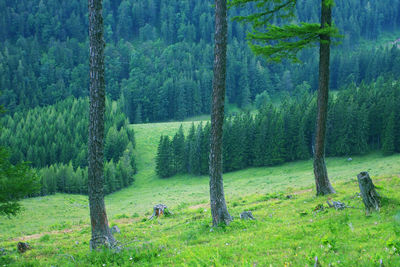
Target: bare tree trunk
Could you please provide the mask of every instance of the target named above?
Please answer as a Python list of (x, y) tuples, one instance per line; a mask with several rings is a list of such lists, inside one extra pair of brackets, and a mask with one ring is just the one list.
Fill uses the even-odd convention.
[(103, 35), (102, 0), (88, 0), (89, 16), (90, 61), (90, 98), (89, 131), (88, 150), (89, 148), (88, 167), (88, 185), (91, 225), (92, 231), (92, 237), (90, 241), (90, 248), (95, 249), (102, 246), (112, 247), (116, 242), (109, 228), (105, 207), (103, 190), (104, 178), (103, 167), (104, 157), (103, 153), (104, 131), (105, 97), (105, 80), (104, 75), (105, 71), (104, 58), (104, 53), (105, 43)]
[(212, 100), (211, 129), (211, 140), (210, 161), (210, 165), (209, 169), (210, 173), (210, 200), (213, 223), (214, 227), (221, 223), (229, 224), (232, 219), (227, 209), (224, 194), (222, 172), (222, 142), (224, 114), (225, 89), (226, 85), (226, 64), (227, 42), (227, 4), (226, 0), (215, 0), (215, 37), (214, 60), (214, 70)]
[[(314, 161), (314, 172), (316, 185), (317, 195), (324, 195), (332, 193), (336, 193), (331, 185), (329, 180), (325, 163), (325, 144), (326, 130), (327, 116), (328, 102), (329, 80), (330, 47), (330, 35), (320, 35), (320, 50), (319, 73), (318, 105), (318, 110), (316, 134)], [(323, 28), (331, 25), (331, 7), (328, 3), (328, 0), (321, 0), (321, 27)]]

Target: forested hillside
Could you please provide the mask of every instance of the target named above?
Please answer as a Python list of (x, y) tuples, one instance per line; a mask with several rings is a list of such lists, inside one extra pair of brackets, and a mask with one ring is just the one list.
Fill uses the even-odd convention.
[[(1, 120), (2, 129), (0, 133), (0, 145), (10, 148), (11, 156), (10, 160), (14, 164), (23, 161), (31, 162), (32, 166), (39, 169), (44, 168), (39, 172), (42, 185), (41, 194), (45, 195), (57, 192), (76, 193), (87, 194), (87, 180), (88, 152), (87, 148), (89, 116), (89, 103), (88, 98), (75, 99), (71, 97), (54, 105), (32, 109), (28, 111), (14, 113), (12, 116), (8, 115)], [(133, 129), (129, 128), (127, 119), (120, 109), (115, 101), (108, 100), (106, 105), (105, 136), (105, 147), (104, 154), (106, 162), (105, 166), (106, 180), (105, 193), (110, 193), (130, 185), (133, 181), (133, 175), (136, 171), (133, 153), (135, 142)]]
[[(310, 95), (307, 91), (303, 91), (300, 95), (284, 98), (280, 106), (275, 107), (266, 101), (256, 116), (246, 113), (227, 118), (224, 124), (224, 135), (223, 166), (225, 172), (233, 171), (255, 166), (271, 166), (287, 162), (298, 160), (310, 159), (313, 154), (315, 134), (315, 115), (317, 107), (315, 95)], [(351, 157), (366, 153), (380, 148), (386, 156), (400, 151), (400, 85), (397, 81), (380, 79), (369, 85), (362, 84), (359, 88), (352, 87), (330, 96), (327, 131), (327, 144), (326, 155), (332, 157), (342, 156)], [(190, 173), (196, 175), (206, 175), (208, 171), (208, 163), (210, 132), (210, 126), (208, 122), (204, 125), (192, 126), (189, 132), (185, 137), (182, 127), (171, 140), (168, 136), (161, 136), (156, 158), (156, 172), (161, 177), (168, 177), (178, 173)]]
[[(160, 121), (183, 118), (209, 112), (212, 72), (213, 10), (211, 1), (179, 0), (168, 1), (154, 0), (114, 1), (106, 0), (104, 4), (106, 47), (106, 70), (107, 94), (112, 100), (121, 99), (124, 111), (132, 123)], [(88, 95), (88, 74), (87, 3), (83, 0), (73, 0), (69, 1), (49, 0), (16, 1), (0, 0), (0, 88), (2, 92), (0, 102), (11, 112), (33, 107), (53, 104), (70, 96), (83, 97)], [(353, 82), (357, 84), (364, 80), (371, 81), (382, 75), (399, 76), (400, 54), (397, 48), (392, 49), (390, 44), (382, 48), (367, 46), (361, 50), (356, 48), (361, 40), (375, 41), (381, 33), (396, 30), (400, 24), (399, 8), (389, 8), (384, 1), (342, 0), (335, 3), (334, 20), (345, 39), (333, 50), (332, 63), (331, 88), (336, 89)], [(317, 81), (317, 60), (316, 49), (302, 52), (301, 59), (308, 64), (303, 65), (286, 63), (277, 65), (267, 64), (263, 59), (254, 57), (250, 52), (245, 41), (246, 27), (237, 23), (231, 23), (229, 29), (227, 93), (229, 102), (244, 108), (252, 103), (258, 95), (266, 91), (270, 96), (282, 90), (293, 91), (304, 82), (314, 91)], [(317, 0), (301, 0), (298, 4), (299, 19), (306, 21), (319, 21)], [(400, 7), (400, 0), (390, 2), (390, 7)], [(231, 18), (239, 13), (233, 8), (230, 12)]]

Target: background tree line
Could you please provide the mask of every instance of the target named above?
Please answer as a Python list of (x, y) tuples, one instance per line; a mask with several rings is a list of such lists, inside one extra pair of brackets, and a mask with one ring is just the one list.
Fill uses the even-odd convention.
[[(224, 124), (224, 133), (223, 166), (225, 172), (233, 171), (255, 166), (270, 166), (292, 161), (308, 159), (312, 156), (314, 147), (316, 100), (316, 95), (304, 90), (294, 95), (284, 97), (280, 104), (275, 106), (267, 102), (262, 103), (262, 107), (256, 115), (248, 113), (241, 113), (227, 118)], [(367, 153), (368, 151), (381, 149), (384, 154), (388, 155), (400, 152), (400, 84), (392, 79), (384, 80), (381, 76), (377, 81), (367, 85), (363, 83), (358, 87), (354, 85), (347, 89), (331, 95), (329, 103), (326, 156), (351, 156)], [(190, 173), (196, 175), (206, 175), (208, 171), (208, 165), (210, 126), (208, 121), (205, 125), (201, 123), (196, 127), (194, 123), (185, 137), (182, 127), (172, 138), (165, 136), (161, 136), (156, 158), (156, 172), (161, 177), (168, 177), (178, 173)]]
[[(0, 133), (0, 145), (11, 148), (10, 160), (12, 164), (24, 161), (31, 162), (31, 166), (39, 170), (42, 187), (41, 191), (42, 195), (58, 192), (87, 194), (87, 166), (88, 114), (88, 98), (75, 99), (71, 97), (54, 105), (43, 107), (39, 107), (26, 111), (16, 112), (12, 115), (7, 115), (2, 118), (1, 123), (4, 127)], [(128, 120), (115, 101), (109, 100), (106, 102), (105, 139), (105, 178), (106, 182), (105, 193), (110, 193), (130, 185), (133, 181), (133, 175), (136, 171), (133, 152), (135, 147), (134, 130), (128, 126)]]
[[(211, 88), (213, 45), (213, 9), (210, 1), (176, 0), (165, 2), (158, 0), (135, 1), (119, 0), (115, 1), (105, 0), (104, 5), (106, 48), (106, 69), (107, 95), (114, 100), (119, 99), (131, 123), (178, 120), (195, 115), (209, 113)], [(87, 97), (88, 80), (87, 73), (88, 50), (87, 27), (87, 4), (84, 0), (62, 1), (52, 0), (14, 1), (0, 0), (0, 87), (3, 93), (0, 97), (0, 103), (5, 105), (9, 112), (53, 104), (70, 96)], [(331, 67), (331, 88), (336, 89), (353, 82), (358, 84), (365, 79), (371, 81), (383, 74), (400, 75), (400, 70), (396, 63), (400, 60), (398, 48), (375, 48), (355, 49), (361, 40), (374, 40), (382, 33), (396, 29), (400, 23), (400, 15), (397, 8), (389, 8), (381, 1), (336, 1), (334, 12), (334, 21), (346, 36), (342, 45), (333, 51)], [(228, 101), (240, 107), (245, 107), (264, 91), (271, 95), (281, 91), (291, 91), (305, 81), (315, 90), (317, 86), (317, 49), (302, 52), (300, 57), (307, 65), (285, 63), (277, 65), (271, 65), (252, 55), (245, 42), (246, 26), (231, 21), (229, 29), (227, 92)], [(300, 21), (317, 21), (318, 15), (317, 0), (308, 1), (300, 0), (296, 9)], [(240, 13), (236, 8), (229, 11), (232, 17)], [(400, 0), (393, 0), (390, 6), (400, 6)], [(250, 8), (241, 12), (253, 12)]]

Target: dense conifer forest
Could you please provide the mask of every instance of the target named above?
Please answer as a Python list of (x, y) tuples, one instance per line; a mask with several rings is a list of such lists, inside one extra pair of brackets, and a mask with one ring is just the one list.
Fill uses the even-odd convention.
[[(106, 50), (106, 71), (107, 93), (112, 100), (120, 99), (123, 111), (132, 123), (178, 120), (196, 115), (209, 113), (212, 71), (213, 37), (213, 2), (192, 0), (188, 1), (176, 0), (166, 2), (160, 0), (132, 1), (122, 0), (115, 1), (105, 0), (104, 7)], [(16, 1), (0, 0), (0, 87), (2, 91), (0, 102), (11, 112), (57, 103), (70, 96), (83, 97), (88, 95), (88, 76), (81, 73), (88, 73), (87, 3), (81, 0), (65, 1), (50, 0)], [(382, 33), (396, 30), (400, 24), (400, 14), (398, 8), (388, 8), (384, 1), (341, 0), (336, 2), (333, 18), (341, 33), (345, 35), (341, 45), (334, 48), (331, 65), (331, 89), (338, 89), (351, 83), (371, 82), (380, 76), (400, 76), (400, 52), (390, 44), (373, 44)], [(270, 96), (282, 91), (292, 92), (304, 82), (315, 91), (317, 86), (317, 50), (313, 49), (302, 52), (300, 58), (305, 64), (268, 64), (263, 59), (253, 56), (247, 46), (245, 38), (247, 26), (230, 21), (227, 74), (227, 95), (229, 103), (245, 108), (254, 101), (258, 95), (265, 92)], [(317, 1), (300, 0), (296, 11), (300, 21), (318, 21), (319, 13)], [(236, 8), (229, 10), (230, 17), (252, 11), (250, 7), (240, 13)], [(400, 6), (400, 0), (393, 0), (390, 5), (394, 7)], [(373, 45), (359, 45), (366, 42)]]
[[(10, 161), (14, 164), (24, 161), (30, 162), (32, 167), (39, 169), (45, 168), (39, 171), (42, 187), (41, 195), (51, 194), (56, 192), (77, 193), (87, 193), (87, 164), (88, 116), (88, 98), (74, 99), (70, 97), (65, 100), (51, 106), (39, 107), (26, 111), (16, 112), (12, 115), (6, 115), (1, 121), (2, 129), (0, 133), (0, 144), (10, 148)], [(106, 105), (105, 140), (105, 161), (106, 183), (105, 192), (110, 193), (132, 184), (135, 171), (135, 163), (133, 154), (135, 146), (134, 131), (128, 127), (128, 120), (122, 112), (115, 101), (108, 100)]]
[[(240, 113), (226, 118), (224, 125), (224, 146), (223, 165), (225, 173), (250, 167), (271, 166), (292, 161), (310, 159), (314, 148), (316, 101), (315, 95), (303, 90), (292, 96), (287, 95), (278, 106), (271, 105), (269, 99), (261, 105), (260, 112), (255, 115), (248, 113)], [(367, 85), (362, 83), (358, 88), (354, 86), (330, 96), (327, 131), (327, 156), (335, 157), (340, 156), (351, 157), (379, 149), (386, 155), (400, 152), (400, 84), (394, 80), (385, 80), (381, 78), (375, 82)], [(180, 173), (188, 173), (196, 175), (206, 175), (208, 171), (208, 161), (210, 133), (210, 126), (208, 122), (204, 124), (200, 123), (196, 128), (194, 123), (185, 137), (182, 127), (172, 139), (167, 136), (161, 136), (156, 158), (156, 170), (158, 175), (165, 178)]]

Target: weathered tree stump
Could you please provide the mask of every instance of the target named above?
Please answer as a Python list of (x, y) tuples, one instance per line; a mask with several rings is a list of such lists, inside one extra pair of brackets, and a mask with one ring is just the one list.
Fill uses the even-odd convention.
[(366, 208), (366, 211), (369, 212), (373, 210), (379, 211), (380, 205), (380, 197), (378, 193), (376, 192), (375, 187), (368, 173), (369, 172), (361, 172), (361, 173), (357, 175), (360, 190), (364, 204)]
[(18, 242), (17, 247), (19, 252), (22, 253), (26, 252), (27, 250), (31, 249), (28, 243), (20, 242)]
[(240, 218), (244, 220), (249, 220), (247, 219), (254, 220), (256, 219), (253, 216), (251, 211), (244, 211), (240, 214)]
[(163, 215), (167, 216), (172, 214), (168, 209), (166, 205), (162, 204), (158, 204), (153, 207), (153, 213), (149, 220), (151, 220), (155, 217), (161, 217), (159, 216)]

